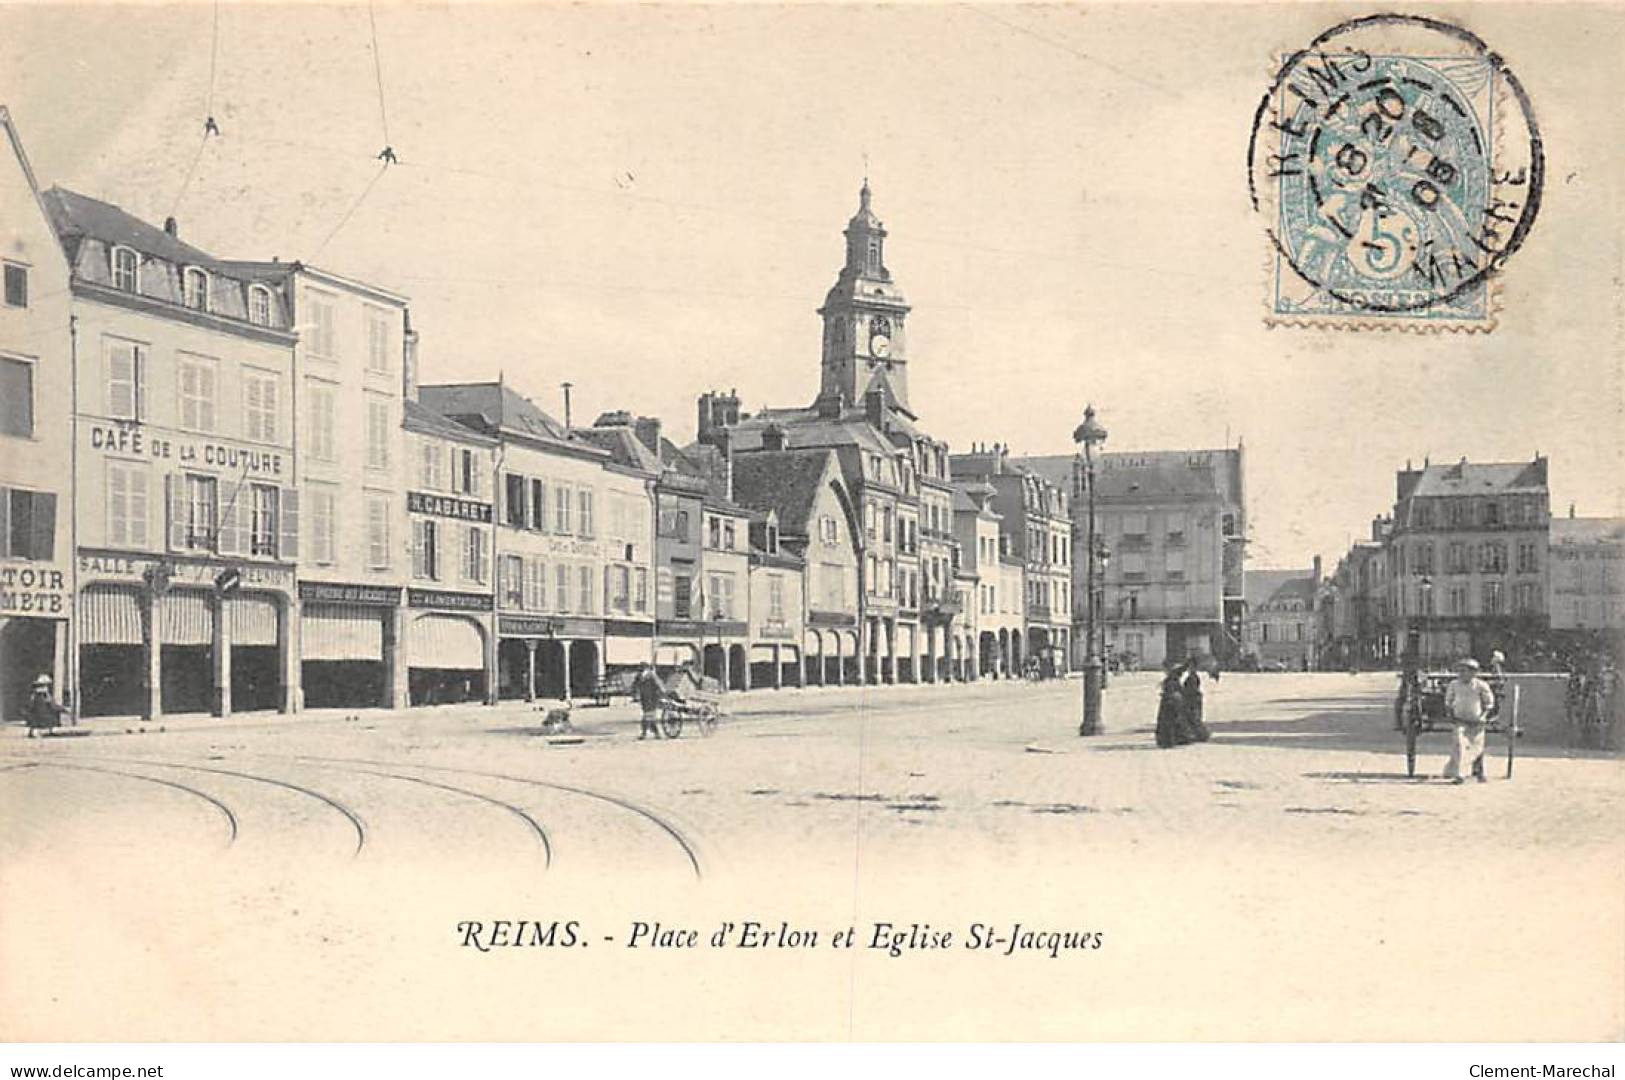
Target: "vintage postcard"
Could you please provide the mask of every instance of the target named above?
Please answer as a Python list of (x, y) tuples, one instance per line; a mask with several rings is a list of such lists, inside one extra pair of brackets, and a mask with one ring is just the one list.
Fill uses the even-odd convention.
[(1619, 666), (1625, 633), (1625, 159), (1616, 90), (1625, 16), (1619, 5), (1082, 4), (418, 4), (31, 4), (0, 7), (0, 1033), (8, 1042), (665, 1041), (1617, 1042), (1625, 1031), (1625, 783)]

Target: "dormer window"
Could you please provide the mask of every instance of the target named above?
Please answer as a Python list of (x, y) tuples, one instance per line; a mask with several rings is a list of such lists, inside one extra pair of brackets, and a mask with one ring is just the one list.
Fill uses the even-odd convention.
[(199, 311), (208, 311), (208, 288), (209, 278), (207, 272), (198, 267), (188, 267), (183, 272), (183, 302), (186, 307)]
[(251, 323), (260, 326), (269, 326), (271, 319), (271, 291), (263, 285), (255, 285), (250, 288), (249, 295), (249, 318)]
[(138, 272), (139, 262), (137, 253), (132, 249), (124, 247), (114, 247), (111, 256), (112, 280), (114, 287), (123, 291), (138, 292), (139, 278)]

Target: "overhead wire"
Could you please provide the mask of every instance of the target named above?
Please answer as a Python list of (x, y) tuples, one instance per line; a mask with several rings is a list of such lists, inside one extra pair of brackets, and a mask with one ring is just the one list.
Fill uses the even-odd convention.
[(220, 29), (220, 0), (214, 0), (212, 21), (209, 78), (205, 98), (205, 117), (202, 136), (185, 174), (183, 181), (171, 205), (169, 216), (173, 217), (178, 211), (196, 175), (205, 149), (211, 136), (219, 136), (220, 130), (214, 116), (214, 102), (217, 82)]

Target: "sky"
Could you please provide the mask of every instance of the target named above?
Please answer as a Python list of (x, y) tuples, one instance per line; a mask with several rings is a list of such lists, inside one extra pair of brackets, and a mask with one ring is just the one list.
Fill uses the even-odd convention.
[[(1625, 139), (1614, 85), (1625, 15), (1602, 8), (1474, 5), (1469, 25), (1520, 72), (1545, 134), (1550, 176), (1540, 220), (1503, 273), (1501, 323), (1492, 334), (1424, 335), (1265, 327), (1265, 238), (1246, 196), (1245, 151), (1253, 114), (1278, 50), (1304, 44), (1343, 13), (1299, 6), (833, 6), (263, 5), (184, 5), (0, 6), (0, 102), (10, 107), (39, 179), (111, 201), (154, 223), (173, 213), (183, 238), (221, 257), (299, 259), (410, 296), (426, 381), (504, 378), (557, 415), (569, 379), (578, 421), (616, 407), (661, 416), (679, 442), (691, 437), (699, 392), (736, 387), (747, 409), (809, 402), (818, 387), (819, 306), (842, 260), (841, 234), (866, 171), (889, 235), (886, 261), (909, 300), (910, 401), (926, 429), (954, 446), (1004, 441), (1017, 453), (1064, 453), (1087, 402), (1110, 431), (1107, 449), (1209, 448), (1245, 440), (1253, 566), (1305, 566), (1316, 553), (1331, 563), (1394, 502), (1394, 473), (1408, 462), (1551, 458), (1553, 512), (1624, 515)], [(203, 117), (213, 113), (223, 134), (204, 142)], [(400, 161), (386, 170), (375, 157), (388, 144)]]

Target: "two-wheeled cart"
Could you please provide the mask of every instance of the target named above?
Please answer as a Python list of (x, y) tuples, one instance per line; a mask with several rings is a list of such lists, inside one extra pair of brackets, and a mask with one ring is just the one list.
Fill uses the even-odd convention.
[[(1417, 745), (1421, 735), (1438, 731), (1452, 731), (1454, 722), (1445, 704), (1446, 689), (1455, 676), (1450, 672), (1419, 673), (1399, 702), (1399, 727), (1404, 736), (1408, 777), (1415, 778)], [(1482, 677), (1495, 695), (1495, 703), (1485, 726), (1488, 733), (1504, 733), (1507, 739), (1506, 776), (1511, 778), (1517, 737), (1522, 733), (1517, 725), (1518, 705), (1518, 688), (1503, 676), (1491, 674)]]
[(720, 699), (709, 693), (699, 692), (673, 693), (666, 694), (662, 702), (659, 719), (660, 730), (666, 738), (673, 739), (680, 737), (686, 725), (695, 725), (703, 736), (709, 736), (713, 734), (723, 714)]

